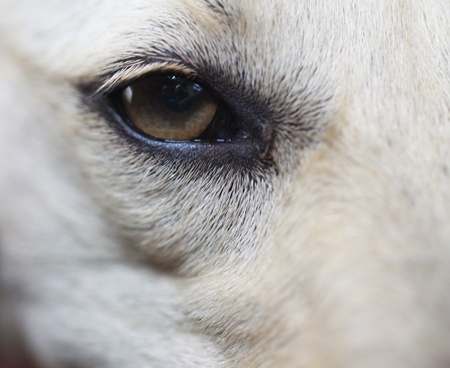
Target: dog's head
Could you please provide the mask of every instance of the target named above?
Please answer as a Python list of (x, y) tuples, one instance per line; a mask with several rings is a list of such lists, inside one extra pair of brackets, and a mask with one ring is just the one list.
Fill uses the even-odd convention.
[(97, 367), (196, 367), (200, 366), (273, 367), (443, 367), (450, 364), (450, 276), (449, 175), (450, 139), (449, 6), (436, 0), (413, 4), (394, 1), (345, 2), (180, 0), (88, 1), (79, 2), (45, 1), (38, 5), (4, 0), (1, 8), (2, 83), (0, 92), (1, 220), (6, 285), (13, 305), (33, 345), (45, 361)]

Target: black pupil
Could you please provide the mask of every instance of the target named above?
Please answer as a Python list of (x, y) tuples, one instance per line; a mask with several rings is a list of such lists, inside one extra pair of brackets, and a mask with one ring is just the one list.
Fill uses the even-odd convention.
[(160, 95), (165, 105), (173, 112), (181, 113), (190, 109), (204, 92), (202, 88), (197, 84), (186, 79), (175, 76), (168, 76), (162, 81), (161, 86)]

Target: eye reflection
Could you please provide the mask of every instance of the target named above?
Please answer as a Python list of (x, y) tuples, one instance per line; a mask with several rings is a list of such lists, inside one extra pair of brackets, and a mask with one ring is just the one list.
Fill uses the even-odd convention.
[(170, 81), (175, 83), (168, 83), (163, 85), (161, 91), (161, 95), (167, 107), (172, 111), (181, 113), (186, 111), (191, 108), (195, 101), (203, 91), (203, 90), (197, 83), (193, 83), (189, 81), (185, 80), (181, 80), (177, 77), (173, 76), (170, 79)]

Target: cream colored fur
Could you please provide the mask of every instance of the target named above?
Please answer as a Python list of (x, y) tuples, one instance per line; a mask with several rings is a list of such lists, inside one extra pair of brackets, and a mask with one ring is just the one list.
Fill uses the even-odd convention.
[[(133, 0), (33, 1), (0, 0), (0, 219), (2, 283), (8, 303), (37, 356), (48, 366), (112, 368), (191, 367), (417, 368), (450, 366), (450, 2), (444, 0), (311, 1), (307, 0)], [(154, 65), (133, 65), (133, 58), (158, 56), (162, 51), (169, 55), (159, 65), (191, 66), (199, 76), (217, 70), (235, 88), (263, 101), (272, 119), (266, 122), (272, 164), (254, 173), (236, 167), (201, 164), (159, 164), (154, 156), (132, 149), (104, 117), (88, 109), (78, 87), (99, 79), (106, 85), (151, 71)], [(252, 109), (252, 101), (243, 101), (244, 108)]]

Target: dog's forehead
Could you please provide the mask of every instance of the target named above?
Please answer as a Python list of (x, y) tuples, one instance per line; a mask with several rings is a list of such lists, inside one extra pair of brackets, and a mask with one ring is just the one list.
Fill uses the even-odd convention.
[[(80, 77), (97, 74), (118, 61), (141, 54), (148, 55), (154, 50), (191, 59), (217, 65), (225, 72), (230, 70), (242, 77), (244, 70), (250, 80), (264, 79), (274, 85), (286, 79), (295, 79), (302, 70), (308, 75), (320, 74), (323, 80), (339, 74), (338, 66), (358, 67), (364, 74), (363, 63), (369, 64), (376, 73), (377, 59), (385, 61), (380, 67), (389, 68), (388, 57), (408, 49), (411, 42), (420, 42), (430, 48), (445, 41), (445, 35), (434, 33), (434, 39), (424, 39), (423, 26), (436, 27), (446, 19), (446, 13), (437, 14), (434, 8), (418, 4), (414, 7), (390, 2), (369, 1), (358, 5), (345, 1), (330, 1), (220, 0), (135, 0), (124, 2), (119, 1), (89, 0), (69, 3), (59, 0), (40, 2), (38, 9), (29, 9), (21, 2), (6, 0), (0, 4), (2, 26), (8, 36), (6, 40), (45, 70), (67, 77)], [(339, 58), (344, 53), (345, 59)]]
[(256, 1), (190, 0), (145, 1), (137, 0), (125, 2), (113, 1), (86, 1), (70, 4), (60, 1), (46, 1), (31, 12), (25, 8), (12, 2), (4, 6), (4, 23), (9, 30), (15, 46), (22, 48), (29, 57), (54, 73), (69, 77), (80, 77), (96, 74), (115, 62), (138, 55), (151, 56), (155, 50), (169, 58), (174, 55), (198, 64), (215, 64), (226, 72), (241, 74), (243, 70), (275, 82), (276, 78), (288, 78), (309, 65), (319, 68), (330, 64), (319, 59), (333, 60), (341, 48), (333, 30), (339, 27), (331, 18), (326, 22), (316, 21), (325, 14), (320, 4), (316, 5), (307, 2), (289, 1), (278, 2), (273, 0)]

